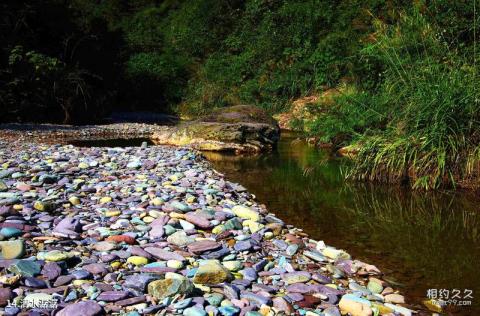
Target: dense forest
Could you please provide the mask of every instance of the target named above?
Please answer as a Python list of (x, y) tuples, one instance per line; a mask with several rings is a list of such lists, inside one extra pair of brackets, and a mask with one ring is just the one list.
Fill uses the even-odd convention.
[(291, 126), (339, 148), (350, 144), (360, 158), (349, 175), (354, 178), (399, 182), (413, 179), (412, 186), (428, 188), (461, 183), (465, 186), (479, 173), (480, 148), (479, 117), (475, 37), (478, 32), (478, 20), (472, 0), (449, 1), (351, 0), (225, 0), (141, 0), (137, 1), (115, 0), (46, 0), (42, 1), (3, 1), (0, 5), (0, 121), (84, 123), (99, 121), (112, 111), (143, 110), (175, 113), (193, 118), (214, 108), (238, 104), (253, 104), (268, 110), (271, 114), (288, 111), (294, 100), (334, 90), (333, 102), (318, 98), (308, 115), (294, 117)]

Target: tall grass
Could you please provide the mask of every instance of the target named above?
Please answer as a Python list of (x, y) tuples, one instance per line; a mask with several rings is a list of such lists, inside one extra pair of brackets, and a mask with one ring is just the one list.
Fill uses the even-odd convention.
[(376, 26), (377, 32), (373, 34), (374, 42), (366, 47), (362, 52), (362, 57), (380, 67), (379, 77), (383, 78), (375, 90), (346, 96), (339, 98), (336, 113), (328, 112), (326, 116), (333, 116), (336, 120), (345, 122), (352, 121), (348, 129), (340, 130), (328, 120), (321, 120), (320, 128), (337, 130), (337, 133), (349, 133), (349, 141), (354, 143), (360, 149), (353, 167), (347, 174), (347, 178), (395, 183), (405, 183), (419, 189), (434, 189), (459, 185), (477, 187), (480, 183), (478, 177), (480, 169), (480, 120), (476, 70), (471, 62), (472, 56), (464, 55), (457, 44), (444, 39), (441, 31), (427, 21), (418, 11), (403, 15), (398, 25), (390, 26), (378, 22)]

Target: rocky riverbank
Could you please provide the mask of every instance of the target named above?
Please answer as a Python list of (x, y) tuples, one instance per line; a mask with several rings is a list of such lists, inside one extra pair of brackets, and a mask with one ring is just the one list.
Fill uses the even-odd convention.
[[(7, 143), (0, 140), (0, 249), (0, 306), (8, 316), (29, 310), (34, 306), (40, 313), (62, 315), (94, 315), (127, 313), (131, 316), (147, 314), (174, 315), (319, 315), (338, 316), (340, 312), (355, 315), (410, 315), (403, 298), (381, 278), (381, 272), (374, 266), (353, 259), (345, 252), (311, 239), (299, 229), (288, 225), (260, 205), (241, 185), (229, 182), (212, 168), (198, 153), (189, 150), (162, 146), (119, 148), (81, 148), (57, 145), (44, 145), (22, 142)], [(58, 304), (44, 304), (47, 309), (38, 309), (41, 300)]]
[(46, 124), (25, 124), (10, 123), (6, 124), (0, 124), (0, 140), (9, 141), (33, 142), (51, 144), (58, 144), (56, 143), (67, 144), (72, 141), (87, 140), (97, 140), (121, 138), (121, 139), (144, 138), (151, 138), (155, 132), (160, 133), (170, 130), (173, 127), (160, 125), (140, 123), (118, 123), (99, 125), (74, 126), (70, 125)]
[[(233, 152), (238, 154), (251, 153), (258, 153), (272, 150), (276, 145), (280, 136), (280, 129), (276, 121), (264, 111), (253, 106), (239, 105), (219, 109), (208, 115), (193, 121), (185, 121), (175, 125), (163, 125), (127, 122), (97, 125), (74, 126), (70, 125), (42, 124), (0, 124), (0, 139), (8, 141), (32, 141), (50, 144), (55, 144), (59, 143), (66, 144), (87, 140), (123, 139), (146, 138), (159, 145), (187, 146), (193, 149), (207, 151)], [(140, 114), (140, 118), (146, 118)]]

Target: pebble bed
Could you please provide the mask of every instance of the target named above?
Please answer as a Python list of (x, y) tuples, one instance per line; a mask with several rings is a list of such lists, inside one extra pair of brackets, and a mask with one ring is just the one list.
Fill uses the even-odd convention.
[(29, 124), (7, 123), (5, 124), (0, 124), (0, 139), (7, 141), (25, 141), (29, 142), (33, 141), (42, 143), (55, 144), (61, 143), (66, 144), (71, 141), (82, 140), (98, 140), (120, 138), (124, 139), (139, 138), (150, 138), (156, 132), (165, 132), (173, 127), (162, 125), (139, 123), (117, 123), (101, 125), (88, 125), (80, 126), (49, 124)]
[(354, 316), (385, 315), (412, 315), (403, 297), (381, 278), (381, 273), (376, 267), (351, 258), (348, 253), (311, 239), (301, 230), (288, 225), (271, 213), (240, 185), (228, 181), (211, 167), (197, 152), (185, 149), (160, 146), (117, 148), (80, 148), (69, 145), (46, 145), (23, 142), (8, 143), (0, 140), (0, 310), (6, 315), (39, 315), (80, 316), (103, 315), (248, 315), (314, 315), (337, 316), (347, 313)]

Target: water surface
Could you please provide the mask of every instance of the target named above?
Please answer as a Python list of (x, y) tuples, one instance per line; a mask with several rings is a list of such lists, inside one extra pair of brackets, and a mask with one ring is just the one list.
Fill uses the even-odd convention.
[(291, 134), (283, 134), (277, 150), (271, 153), (253, 157), (240, 157), (226, 154), (204, 153), (217, 170), (225, 174), (229, 180), (241, 183), (274, 213), (287, 222), (303, 229), (315, 239), (324, 240), (327, 244), (345, 249), (356, 258), (375, 265), (388, 275), (384, 278), (390, 281), (417, 305), (426, 298), (427, 289), (470, 289), (474, 291), (473, 307), (450, 308), (446, 314), (465, 315), (480, 315), (477, 296), (480, 292), (480, 230), (480, 200), (474, 193), (462, 192), (414, 193), (409, 190), (385, 185), (350, 183), (343, 182), (342, 171), (345, 167), (345, 162), (331, 157), (328, 153), (311, 147)]

